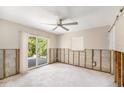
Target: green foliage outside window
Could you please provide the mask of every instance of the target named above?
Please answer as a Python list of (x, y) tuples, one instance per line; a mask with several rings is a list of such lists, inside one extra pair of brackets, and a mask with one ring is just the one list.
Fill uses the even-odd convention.
[(48, 55), (47, 54), (47, 40), (45, 39), (40, 39), (39, 37), (38, 42), (38, 55), (39, 57), (44, 56)]
[[(38, 42), (37, 45), (38, 48), (37, 49), (38, 57), (45, 56), (47, 55), (47, 40), (46, 39), (38, 38), (37, 41)], [(29, 37), (28, 42), (28, 57), (30, 57), (34, 55), (36, 55), (36, 37)]]
[(28, 57), (30, 57), (34, 55), (36, 55), (36, 46), (35, 48), (36, 44), (36, 38), (34, 37), (29, 37), (28, 42)]

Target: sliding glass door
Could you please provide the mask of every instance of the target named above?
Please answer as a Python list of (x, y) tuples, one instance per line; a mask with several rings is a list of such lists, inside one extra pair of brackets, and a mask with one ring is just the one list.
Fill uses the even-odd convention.
[(28, 68), (35, 67), (36, 67), (36, 37), (34, 37), (30, 36), (28, 39)]
[(47, 39), (39, 38), (37, 38), (37, 64), (38, 66), (43, 64), (47, 63)]
[(47, 48), (48, 40), (44, 38), (32, 36), (29, 36), (28, 39), (28, 68), (32, 68), (40, 66), (47, 63)]

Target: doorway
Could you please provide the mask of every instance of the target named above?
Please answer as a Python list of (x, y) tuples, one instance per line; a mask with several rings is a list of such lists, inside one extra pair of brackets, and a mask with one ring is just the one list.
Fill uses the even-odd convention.
[(47, 64), (47, 51), (48, 39), (36, 36), (31, 36), (31, 34), (28, 38), (28, 68), (33, 68), (38, 67), (42, 65)]

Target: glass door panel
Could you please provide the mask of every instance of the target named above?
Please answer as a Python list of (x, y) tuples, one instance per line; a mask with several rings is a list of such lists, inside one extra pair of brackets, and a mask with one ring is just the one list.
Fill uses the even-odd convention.
[(48, 43), (47, 39), (41, 38), (37, 38), (37, 63), (38, 67), (40, 65), (42, 65), (47, 63), (47, 41)]
[(30, 36), (28, 39), (28, 68), (36, 67), (36, 37), (34, 37)]

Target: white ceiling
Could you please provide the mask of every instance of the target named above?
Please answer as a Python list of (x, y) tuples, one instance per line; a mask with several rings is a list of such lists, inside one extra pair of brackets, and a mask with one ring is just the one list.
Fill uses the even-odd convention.
[(20, 6), (16, 6), (11, 7), (0, 7), (0, 18), (3, 19), (7, 20), (21, 24), (28, 26), (29, 26), (40, 29), (46, 31), (51, 32), (57, 34), (66, 33), (68, 32), (60, 28), (58, 28), (54, 31), (51, 30), (56, 26), (52, 26), (43, 24), (41, 23), (47, 23), (52, 24), (56, 23), (59, 18), (67, 18), (63, 23), (65, 22), (66, 23), (74, 21), (78, 21), (78, 25), (74, 26), (67, 26), (65, 27), (70, 29), (69, 32), (74, 31), (78, 31), (91, 28), (108, 25), (111, 25), (118, 12), (120, 7), (110, 6), (60, 6), (41, 6), (43, 7), (37, 6), (26, 6), (28, 7)]

